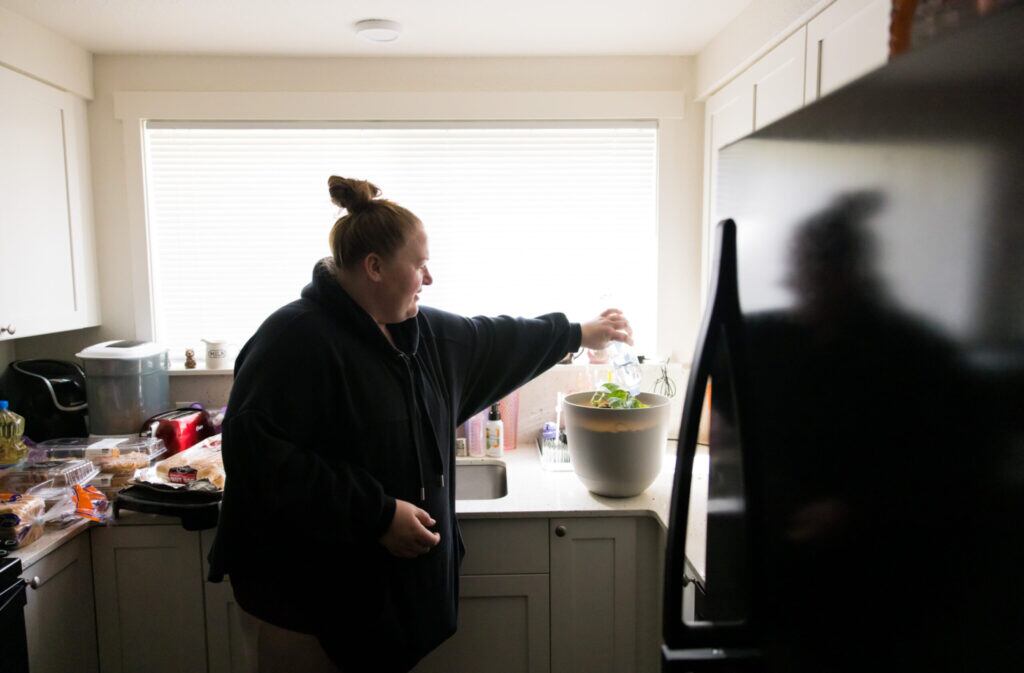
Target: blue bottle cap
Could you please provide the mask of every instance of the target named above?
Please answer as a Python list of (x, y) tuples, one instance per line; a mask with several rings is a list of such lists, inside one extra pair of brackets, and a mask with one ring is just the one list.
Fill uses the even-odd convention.
[(0, 400), (0, 410), (7, 410), (9, 406), (9, 402), (6, 400)]

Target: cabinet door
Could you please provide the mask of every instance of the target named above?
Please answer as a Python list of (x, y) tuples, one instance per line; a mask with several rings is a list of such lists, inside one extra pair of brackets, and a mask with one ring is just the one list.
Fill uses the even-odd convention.
[(888, 39), (891, 8), (891, 0), (837, 0), (807, 24), (807, 63), (805, 100), (809, 103), (884, 64), (888, 57)]
[(97, 626), (101, 669), (105, 673), (198, 673), (207, 670), (204, 619), (202, 568), (199, 532), (188, 532), (176, 525), (120, 525), (93, 529), (91, 533), (93, 555)]
[(619, 518), (551, 519), (551, 643), (553, 673), (612, 673), (637, 670), (637, 536), (635, 519)]
[(754, 90), (754, 129), (759, 129), (804, 106), (804, 89), (806, 37), (806, 27), (803, 27), (770, 51), (749, 68), (749, 76)]
[(461, 518), (460, 527), (467, 552), (460, 569), (461, 575), (481, 575), (546, 574), (549, 570), (548, 520), (544, 518), (518, 519), (469, 519)]
[(68, 195), (66, 141), (69, 120), (64, 108), (65, 98), (62, 92), (0, 66), (0, 98), (5, 102), (0, 108), (0, 203), (4, 204), (0, 214), (0, 285), (4, 288), (0, 308), (0, 325), (14, 325), (17, 330), (16, 337), (55, 331), (74, 313), (76, 301), (71, 255), (72, 245)]
[(258, 621), (242, 610), (235, 601), (230, 582), (227, 578), (221, 583), (213, 583), (205, 581), (208, 571), (207, 558), (215, 536), (215, 530), (201, 531), (204, 596), (205, 600), (206, 632), (209, 673), (257, 673)]
[(456, 634), (418, 664), (414, 673), (547, 673), (550, 669), (549, 593), (548, 574), (532, 575), (461, 576), (458, 627)]
[(93, 576), (88, 530), (83, 532), (25, 569), (22, 578), (29, 582), (25, 615), (31, 673), (64, 673), (70, 671), (85, 673), (99, 671), (96, 626), (94, 611)]
[(745, 72), (707, 100), (705, 107), (705, 136), (704, 227), (703, 268), (706, 276), (710, 271), (712, 234), (719, 217), (715, 210), (717, 191), (718, 156), (723, 147), (751, 133), (754, 129), (754, 88)]

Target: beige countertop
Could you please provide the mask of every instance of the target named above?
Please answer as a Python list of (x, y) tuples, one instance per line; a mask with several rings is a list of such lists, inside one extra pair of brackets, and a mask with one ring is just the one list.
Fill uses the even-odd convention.
[[(590, 493), (572, 471), (550, 471), (542, 468), (538, 449), (533, 445), (523, 445), (512, 451), (507, 451), (502, 459), (506, 466), (508, 494), (502, 498), (486, 500), (456, 500), (456, 512), (460, 518), (550, 517), (559, 516), (652, 516), (667, 530), (676, 457), (674, 441), (670, 441), (663, 456), (662, 468), (654, 483), (640, 495), (628, 498), (605, 497)], [(704, 544), (706, 527), (707, 469), (707, 447), (699, 446), (693, 472), (691, 503), (686, 546), (688, 560), (695, 571), (703, 578), (705, 562)], [(48, 529), (40, 539), (24, 548), (12, 552), (11, 556), (20, 558), (25, 569), (89, 527), (89, 522), (83, 520), (61, 529)], [(121, 524), (175, 524), (177, 519), (126, 512)], [(457, 463), (493, 462), (493, 459), (458, 458)]]
[[(501, 498), (485, 500), (456, 500), (456, 510), (459, 518), (473, 518), (579, 516), (652, 516), (667, 530), (675, 468), (676, 442), (670, 441), (663, 456), (662, 469), (652, 485), (639, 495), (627, 498), (618, 498), (595, 495), (587, 490), (572, 471), (550, 471), (542, 467), (536, 445), (521, 445), (514, 450), (506, 451), (502, 460), (506, 464), (508, 494)], [(704, 577), (708, 462), (706, 446), (698, 445), (698, 453), (694, 464), (690, 510), (687, 529), (686, 555), (691, 565), (700, 577)], [(494, 462), (494, 459), (458, 458), (456, 463)]]
[(40, 538), (26, 547), (12, 551), (10, 557), (21, 559), (23, 569), (27, 569), (33, 564), (71, 539), (86, 531), (90, 524), (88, 520), (82, 519), (62, 528), (47, 528)]

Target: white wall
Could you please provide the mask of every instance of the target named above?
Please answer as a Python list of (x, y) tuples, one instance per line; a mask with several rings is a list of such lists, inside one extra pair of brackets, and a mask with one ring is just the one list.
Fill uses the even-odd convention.
[(685, 105), (682, 120), (661, 131), (672, 169), (678, 172), (678, 185), (668, 191), (661, 207), (682, 225), (663, 236), (660, 245), (670, 247), (675, 264), (661, 264), (659, 285), (670, 290), (663, 304), (671, 306), (662, 328), (675, 335), (673, 351), (680, 359), (689, 359), (698, 326), (701, 234), (700, 227), (703, 106), (695, 101), (695, 59), (679, 57), (499, 58), (463, 59), (437, 58), (349, 59), (205, 57), (96, 56), (93, 63), (95, 96), (89, 108), (95, 215), (100, 272), (103, 327), (16, 341), (17, 357), (71, 357), (81, 347), (107, 339), (128, 338), (135, 336), (134, 290), (132, 286), (129, 212), (122, 127), (114, 115), (114, 93), (130, 91), (247, 92), (326, 92), (563, 91), (684, 91)]
[(93, 97), (92, 57), (90, 53), (62, 36), (34, 22), (8, 10), (0, 7), (0, 63), (58, 88), (72, 92), (86, 99)]
[(833, 0), (754, 0), (747, 8), (723, 29), (697, 56), (696, 89), (698, 100), (702, 100), (713, 93), (758, 58), (784, 39), (796, 28), (824, 9)]

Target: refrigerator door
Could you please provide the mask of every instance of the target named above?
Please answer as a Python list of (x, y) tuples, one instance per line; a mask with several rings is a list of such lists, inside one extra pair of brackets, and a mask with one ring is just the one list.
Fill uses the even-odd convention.
[[(670, 528), (665, 627), (666, 649), (733, 648), (760, 653), (757, 666), (768, 671), (1014, 671), (1024, 659), (1024, 539), (1019, 532), (1024, 516), (1024, 218), (1024, 6), (1017, 6), (901, 59), (721, 152), (717, 212), (736, 221), (737, 327), (726, 330), (744, 478), (747, 563), (748, 596), (735, 614), (728, 600), (719, 604), (741, 624), (718, 623), (706, 629), (679, 624), (678, 604), (678, 520)], [(714, 543), (709, 527), (707, 587), (713, 600)], [(693, 428), (683, 427), (681, 453), (687, 457)], [(714, 374), (713, 413), (721, 403)], [(694, 397), (702, 382), (690, 380)], [(707, 372), (703, 355), (695, 369)]]
[[(752, 545), (747, 521), (752, 505), (750, 484), (744, 477), (746, 470), (740, 419), (741, 362), (737, 360), (741, 338), (736, 283), (736, 226), (730, 219), (718, 224), (711, 300), (703, 324), (685, 401), (670, 516), (665, 582), (663, 671), (715, 670), (744, 670), (758, 664), (759, 653), (755, 647), (757, 622), (752, 603), (751, 567)], [(686, 549), (691, 480), (697, 448), (698, 427), (707, 381), (710, 380), (713, 400), (710, 432), (706, 546), (703, 564), (691, 563), (695, 550)]]

